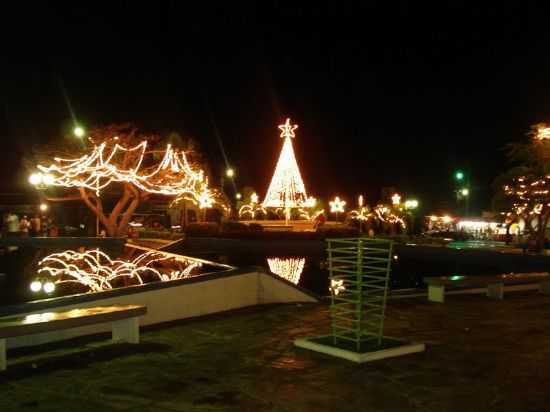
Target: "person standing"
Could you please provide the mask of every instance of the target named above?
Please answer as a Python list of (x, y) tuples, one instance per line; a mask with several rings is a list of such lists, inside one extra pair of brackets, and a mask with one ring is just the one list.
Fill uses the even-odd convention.
[(14, 237), (18, 236), (19, 232), (19, 219), (17, 215), (13, 213), (10, 212), (7, 217), (7, 228), (8, 236), (10, 237)]
[(24, 215), (19, 224), (19, 228), (21, 235), (21, 236), (26, 237), (29, 235), (29, 229), (31, 225), (26, 215)]
[(40, 236), (41, 232), (41, 219), (39, 214), (37, 214), (30, 220), (31, 226), (31, 236)]

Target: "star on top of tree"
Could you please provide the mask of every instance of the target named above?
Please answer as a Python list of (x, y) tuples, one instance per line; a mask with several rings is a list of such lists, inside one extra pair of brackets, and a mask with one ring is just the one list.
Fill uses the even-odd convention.
[(292, 125), (290, 124), (290, 120), (291, 119), (287, 118), (285, 124), (277, 126), (282, 131), (280, 137), (283, 138), (294, 138), (295, 136), (294, 130), (298, 128), (298, 125)]

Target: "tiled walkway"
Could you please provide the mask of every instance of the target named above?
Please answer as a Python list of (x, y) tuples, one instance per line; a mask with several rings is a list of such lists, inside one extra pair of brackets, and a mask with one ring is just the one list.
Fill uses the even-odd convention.
[(0, 411), (166, 411), (445, 411), (550, 411), (550, 297), (531, 292), (508, 293), (503, 301), (492, 301), (480, 295), (449, 296), (445, 305), (429, 303), (423, 298), (394, 300), (389, 303), (386, 335), (427, 342), (427, 352), (359, 366), (292, 347), (294, 337), (322, 334), (328, 331), (328, 308), (325, 304), (274, 306), (249, 309), (145, 331), (140, 346), (110, 345), (94, 340), (56, 346), (47, 352), (38, 351), (10, 354), (8, 372), (0, 376)]

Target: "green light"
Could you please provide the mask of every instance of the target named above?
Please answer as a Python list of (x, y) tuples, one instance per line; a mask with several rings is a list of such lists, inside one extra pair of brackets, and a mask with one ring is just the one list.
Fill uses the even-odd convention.
[(462, 180), (464, 177), (464, 173), (461, 171), (457, 171), (455, 174), (455, 178), (458, 180)]

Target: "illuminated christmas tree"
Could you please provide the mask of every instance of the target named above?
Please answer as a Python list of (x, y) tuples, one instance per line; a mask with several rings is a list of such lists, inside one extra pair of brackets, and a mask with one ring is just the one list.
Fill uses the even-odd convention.
[(294, 131), (299, 126), (290, 124), (290, 119), (287, 119), (285, 124), (278, 126), (281, 131), (280, 137), (284, 139), (283, 147), (272, 179), (266, 196), (262, 205), (266, 208), (283, 208), (288, 220), (291, 208), (311, 207), (312, 200), (307, 198), (305, 187), (297, 163), (291, 139), (295, 137)]

